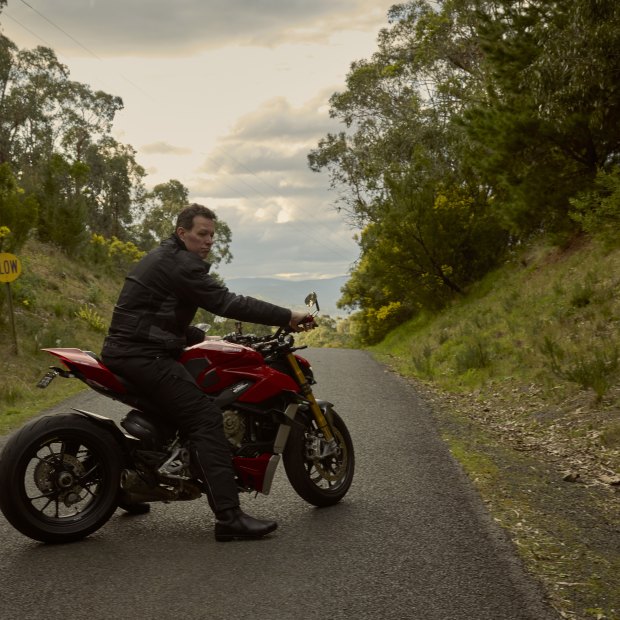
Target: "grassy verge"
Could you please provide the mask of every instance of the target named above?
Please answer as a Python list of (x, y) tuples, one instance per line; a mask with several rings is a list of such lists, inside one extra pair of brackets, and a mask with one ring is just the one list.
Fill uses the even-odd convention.
[(543, 458), (536, 451), (518, 450), (506, 443), (470, 417), (457, 413), (440, 398), (429, 395), (439, 425), (452, 453), (468, 473), (496, 521), (508, 531), (527, 570), (543, 583), (550, 602), (563, 618), (610, 620), (620, 618), (620, 551), (616, 542), (620, 528), (620, 516), (617, 510), (617, 500), (612, 489), (604, 485), (575, 483), (564, 480), (561, 463)]
[(566, 249), (539, 245), (481, 282), (469, 296), (435, 317), (421, 317), (396, 329), (372, 352), (405, 376), (413, 377), (433, 404), (440, 427), (453, 452), (470, 475), (495, 518), (508, 530), (527, 568), (543, 582), (554, 606), (566, 618), (620, 619), (620, 505), (620, 396), (618, 354), (620, 347), (620, 254), (591, 241), (582, 240)]
[(29, 243), (20, 254), (22, 274), (11, 286), (17, 335), (18, 353), (14, 351), (10, 327), (5, 286), (0, 295), (0, 435), (19, 426), (31, 416), (86, 387), (77, 381), (56, 381), (46, 390), (36, 389), (36, 383), (51, 365), (57, 365), (54, 357), (40, 350), (47, 347), (76, 347), (99, 351), (107, 324), (120, 287), (121, 278), (100, 267), (77, 263), (52, 247), (37, 243)]

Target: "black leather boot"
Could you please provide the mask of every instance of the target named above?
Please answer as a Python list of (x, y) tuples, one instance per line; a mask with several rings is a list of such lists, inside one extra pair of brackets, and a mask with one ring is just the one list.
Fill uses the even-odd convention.
[(255, 539), (260, 538), (273, 531), (278, 527), (275, 521), (262, 520), (256, 519), (246, 514), (238, 507), (216, 513), (215, 536), (216, 541), (229, 541), (235, 539)]

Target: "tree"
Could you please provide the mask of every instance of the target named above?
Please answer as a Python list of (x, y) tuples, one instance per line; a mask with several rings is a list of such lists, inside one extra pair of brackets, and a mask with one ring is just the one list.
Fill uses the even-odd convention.
[(4, 240), (3, 248), (7, 251), (16, 251), (24, 244), (31, 229), (36, 225), (38, 216), (38, 205), (34, 196), (28, 195), (19, 185), (8, 163), (0, 163), (0, 221), (3, 227), (7, 228), (10, 232)]
[(362, 229), (359, 239), (363, 254), (342, 294), (341, 306), (361, 309), (357, 320), (363, 340), (374, 341), (394, 325), (422, 309), (437, 310), (455, 294), (463, 294), (469, 284), (497, 262), (509, 241), (492, 211), (491, 188), (477, 177), (470, 162), (462, 156), (472, 148), (461, 123), (456, 122), (466, 105), (465, 96), (477, 96), (482, 89), (481, 59), (469, 19), (459, 12), (459, 19), (452, 19), (459, 2), (446, 3), (441, 14), (428, 2), (418, 1), (394, 7), (390, 13), (391, 27), (381, 31), (378, 50), (370, 60), (354, 62), (347, 78), (347, 91), (331, 96), (331, 115), (342, 120), (348, 131), (326, 137), (309, 156), (310, 167), (317, 171), (327, 167), (334, 187), (345, 187), (337, 207), (344, 209), (351, 222)]
[(39, 218), (37, 227), (39, 239), (45, 242), (56, 244), (70, 254), (74, 254), (77, 250), (89, 237), (84, 225), (87, 209), (87, 201), (81, 190), (88, 174), (88, 167), (78, 162), (72, 164), (59, 154), (52, 154), (42, 172), (42, 181), (37, 193), (40, 206)]
[(137, 206), (143, 201), (145, 171), (135, 160), (136, 151), (131, 146), (120, 143), (108, 136), (98, 142), (89, 144), (84, 155), (84, 161), (89, 171), (84, 190), (88, 200), (88, 211), (86, 222), (90, 230), (108, 237), (114, 236), (122, 240), (129, 238)]
[(135, 207), (142, 198), (144, 170), (135, 161), (135, 150), (114, 140), (110, 135), (115, 114), (123, 106), (121, 98), (93, 90), (88, 85), (70, 80), (68, 68), (59, 62), (53, 50), (40, 46), (32, 50), (20, 50), (6, 37), (0, 36), (0, 163), (8, 163), (27, 195), (36, 195), (40, 207), (39, 238), (51, 241), (74, 253), (86, 232), (96, 232), (126, 240), (133, 222)]
[(150, 249), (156, 246), (173, 232), (175, 222), (179, 212), (188, 205), (188, 199), (189, 191), (182, 183), (172, 178), (167, 182), (156, 185), (153, 189), (145, 194), (142, 208), (144, 215), (139, 228), (139, 236), (141, 245), (146, 249)]
[(38, 164), (53, 150), (54, 136), (54, 122), (59, 112), (58, 100), (61, 96), (62, 86), (68, 76), (68, 69), (58, 61), (53, 51), (48, 48), (38, 47), (33, 50), (20, 50), (8, 39), (0, 34), (0, 163), (10, 162), (14, 170), (19, 170), (34, 176)]
[(617, 161), (620, 144), (620, 104), (617, 75), (620, 70), (620, 57), (608, 52), (620, 43), (620, 8), (613, 0), (561, 2), (498, 0), (495, 13), (478, 12), (478, 30), (490, 95), (484, 101), (471, 101), (466, 108), (462, 120), (475, 146), (472, 159), (481, 177), (494, 187), (507, 225), (524, 238), (533, 232), (570, 230), (574, 225), (568, 214), (570, 197), (592, 186), (598, 169), (608, 167)]

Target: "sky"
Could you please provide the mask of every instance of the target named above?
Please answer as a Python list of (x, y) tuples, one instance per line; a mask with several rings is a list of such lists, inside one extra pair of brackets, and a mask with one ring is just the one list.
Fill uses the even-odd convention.
[(376, 49), (378, 31), (387, 25), (387, 12), (395, 0), (35, 0), (10, 0), (0, 16), (1, 31), (23, 49), (43, 45), (53, 48), (61, 61), (70, 68), (71, 78), (122, 98), (125, 106), (115, 119), (113, 136), (137, 150), (136, 160), (147, 170), (146, 187), (176, 178), (190, 190), (190, 200), (211, 207), (233, 230), (233, 262), (217, 269), (225, 279), (237, 277), (324, 278), (348, 274), (359, 254), (353, 230), (335, 208), (337, 193), (329, 188), (329, 174), (309, 171), (306, 154), (328, 133), (345, 129), (329, 116), (329, 96), (343, 90), (352, 61), (370, 57)]

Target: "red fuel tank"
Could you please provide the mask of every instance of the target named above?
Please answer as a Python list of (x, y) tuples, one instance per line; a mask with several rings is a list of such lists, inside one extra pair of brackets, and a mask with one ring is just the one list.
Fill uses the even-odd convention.
[(215, 394), (244, 380), (248, 380), (253, 386), (245, 389), (238, 399), (243, 402), (259, 402), (284, 390), (298, 391), (299, 387), (291, 377), (275, 370), (265, 364), (263, 356), (249, 347), (224, 341), (205, 341), (187, 349), (179, 360), (187, 369), (204, 392)]

